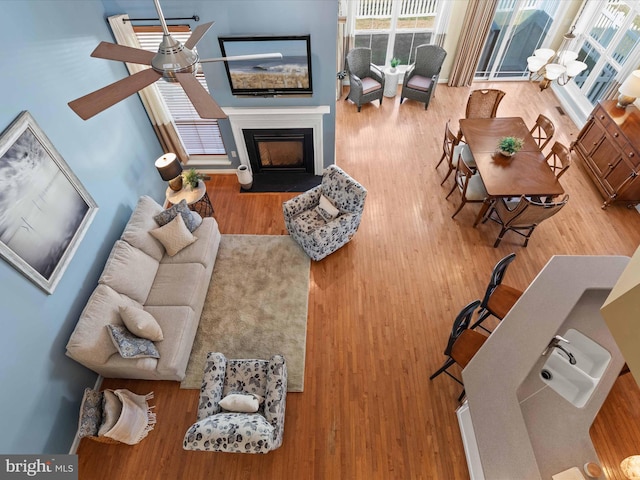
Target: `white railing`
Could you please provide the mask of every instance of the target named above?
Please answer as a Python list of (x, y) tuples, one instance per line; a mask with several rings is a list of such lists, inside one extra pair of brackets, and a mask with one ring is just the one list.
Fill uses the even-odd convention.
[[(393, 0), (359, 0), (357, 10), (357, 17), (362, 18), (387, 18), (392, 16), (392, 12)], [(402, 0), (399, 16), (402, 17), (431, 16), (436, 14), (437, 8), (438, 0)]]

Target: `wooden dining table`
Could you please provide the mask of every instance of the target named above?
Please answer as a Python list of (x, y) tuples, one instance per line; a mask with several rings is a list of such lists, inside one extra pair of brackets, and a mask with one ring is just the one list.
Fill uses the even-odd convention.
[[(564, 191), (522, 118), (518, 117), (499, 117), (495, 118), (483, 118), (461, 119), (459, 123), (461, 132), (475, 160), (478, 172), (482, 179), (488, 195), (476, 219), (474, 226), (483, 218), (491, 203), (496, 198), (528, 196), (551, 197), (562, 195)], [(511, 157), (507, 157), (498, 152), (497, 147), (499, 140), (507, 135), (524, 139), (523, 148)]]

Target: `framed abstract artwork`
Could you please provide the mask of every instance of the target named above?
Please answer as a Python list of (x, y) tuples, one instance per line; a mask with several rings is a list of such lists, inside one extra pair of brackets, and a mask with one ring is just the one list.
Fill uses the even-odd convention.
[(53, 292), (97, 212), (97, 205), (28, 111), (23, 111), (0, 136), (0, 256), (30, 280), (49, 294)]

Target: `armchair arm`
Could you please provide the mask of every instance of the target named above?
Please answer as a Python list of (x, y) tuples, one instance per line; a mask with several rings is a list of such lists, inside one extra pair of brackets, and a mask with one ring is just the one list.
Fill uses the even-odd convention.
[(349, 213), (343, 213), (338, 217), (313, 231), (311, 234), (317, 245), (328, 244), (334, 242), (341, 244), (346, 243), (357, 230), (361, 219), (361, 214)]
[(321, 185), (319, 185), (287, 201), (283, 202), (283, 212), (286, 218), (291, 218), (306, 210), (310, 209), (318, 205), (321, 193)]
[(281, 355), (274, 355), (270, 360), (267, 373), (266, 393), (264, 407), (264, 414), (267, 421), (274, 427), (273, 444), (274, 449), (280, 446), (282, 442), (284, 427), (287, 387), (287, 371), (285, 358)]
[(384, 85), (385, 79), (385, 75), (383, 71), (374, 64), (372, 64), (374, 63), (370, 64), (370, 69), (371, 77), (378, 81), (383, 87)]
[(209, 352), (207, 358), (204, 371), (202, 387), (201, 388), (197, 419), (200, 420), (220, 412), (219, 402), (222, 397), (227, 361), (226, 357), (222, 353)]

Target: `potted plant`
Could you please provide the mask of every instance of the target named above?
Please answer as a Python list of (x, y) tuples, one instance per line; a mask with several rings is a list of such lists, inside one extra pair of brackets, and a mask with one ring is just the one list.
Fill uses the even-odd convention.
[(204, 179), (205, 176), (203, 174), (199, 173), (193, 168), (192, 168), (182, 174), (184, 181), (193, 189), (197, 188), (200, 180)]
[(502, 155), (510, 157), (514, 155), (517, 152), (522, 149), (524, 142), (525, 141), (521, 138), (509, 136), (501, 138), (498, 144), (498, 149)]
[(401, 60), (397, 58), (392, 58), (390, 62), (391, 70), (390, 68), (391, 73), (395, 73), (396, 69), (396, 68), (401, 62)]

